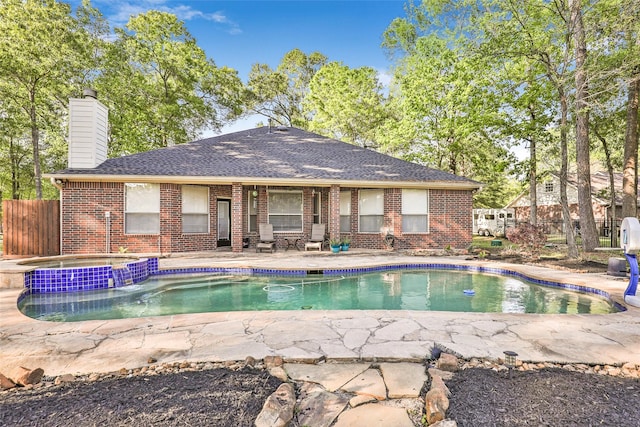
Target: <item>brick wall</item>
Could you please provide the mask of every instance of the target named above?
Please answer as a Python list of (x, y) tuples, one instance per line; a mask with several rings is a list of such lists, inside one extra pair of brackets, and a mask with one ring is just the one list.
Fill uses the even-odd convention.
[[(230, 185), (210, 186), (210, 229), (208, 233), (182, 234), (182, 187), (177, 184), (160, 184), (161, 206), (160, 221), (161, 233), (157, 235), (128, 235), (124, 233), (124, 183), (85, 183), (69, 182), (61, 193), (62, 237), (62, 254), (69, 254), (118, 252), (119, 248), (126, 248), (130, 252), (143, 252), (164, 253), (215, 250), (217, 237), (217, 199), (222, 198), (232, 200), (232, 243), (236, 251), (242, 247), (242, 237), (250, 237), (250, 247), (254, 247), (259, 233), (248, 233), (247, 214), (248, 192), (254, 190), (253, 186)], [(466, 248), (471, 243), (472, 225), (472, 193), (468, 191), (444, 190), (430, 190), (429, 233), (402, 234), (401, 198), (403, 192), (399, 189), (385, 189), (384, 226), (395, 237), (394, 248), (399, 249), (422, 248), (441, 248), (449, 245), (454, 248)], [(387, 249), (383, 233), (358, 233), (358, 188), (342, 188), (351, 191), (351, 232), (340, 235), (350, 237), (354, 248)], [(322, 222), (327, 224), (327, 230), (334, 238), (339, 235), (339, 186), (314, 189), (322, 195)], [(306, 187), (303, 191), (303, 213), (304, 231), (296, 233), (277, 233), (280, 248), (284, 248), (285, 238), (308, 240), (313, 220), (312, 189)], [(266, 223), (268, 219), (267, 186), (258, 186), (257, 223)], [(107, 247), (107, 225), (110, 229), (109, 249)], [(105, 216), (105, 212), (110, 212), (110, 219)]]
[[(124, 214), (125, 192), (123, 183), (98, 183), (68, 182), (61, 192), (62, 232), (62, 254), (111, 253), (116, 253), (122, 248), (126, 248), (128, 252), (138, 253), (143, 252), (164, 253), (212, 250), (216, 248), (217, 224), (217, 197), (231, 197), (231, 190), (229, 186), (210, 186), (210, 229), (208, 233), (182, 234), (181, 206), (182, 188), (178, 184), (160, 184), (161, 205), (160, 218), (160, 235), (125, 234)], [(109, 249), (108, 247), (106, 230), (109, 225), (110, 229)], [(110, 213), (109, 219), (105, 215), (106, 211)]]
[(402, 189), (385, 189), (384, 212), (384, 233), (358, 233), (358, 189), (352, 189), (351, 210), (351, 238), (353, 247), (376, 249), (389, 249), (384, 238), (387, 229), (393, 236), (393, 249), (413, 249), (442, 248), (446, 246), (463, 249), (468, 247), (472, 241), (472, 191), (444, 190), (429, 190), (429, 233), (402, 233)]

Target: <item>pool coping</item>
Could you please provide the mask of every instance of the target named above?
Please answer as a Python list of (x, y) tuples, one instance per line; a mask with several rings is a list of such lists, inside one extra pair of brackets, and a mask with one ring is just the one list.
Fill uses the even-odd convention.
[[(565, 314), (557, 315), (393, 311), (379, 310), (248, 312), (205, 313), (118, 320), (63, 323), (37, 321), (26, 317), (17, 310), (16, 301), (21, 289), (0, 289), (0, 372), (4, 373), (18, 366), (43, 367), (47, 374), (101, 372), (145, 366), (150, 356), (160, 361), (213, 361), (242, 360), (249, 355), (257, 359), (270, 355), (279, 355), (290, 361), (330, 359), (343, 360), (423, 360), (435, 344), (467, 358), (476, 357), (498, 358), (506, 348), (518, 352), (523, 360), (542, 362), (622, 363), (627, 362), (640, 363), (640, 309), (630, 307), (624, 312), (600, 315)], [(179, 267), (194, 268), (205, 266), (267, 268), (277, 263), (301, 270), (333, 268), (380, 267), (401, 264), (416, 264), (416, 257), (387, 254), (383, 256), (364, 254), (348, 257), (311, 257), (293, 252), (275, 257), (265, 256), (228, 257), (213, 255), (161, 258), (160, 270)], [(513, 271), (531, 278), (598, 289), (611, 295), (611, 299), (620, 304), (628, 280), (599, 274), (577, 273), (534, 266), (465, 259), (461, 257), (422, 257), (430, 264), (460, 265)]]

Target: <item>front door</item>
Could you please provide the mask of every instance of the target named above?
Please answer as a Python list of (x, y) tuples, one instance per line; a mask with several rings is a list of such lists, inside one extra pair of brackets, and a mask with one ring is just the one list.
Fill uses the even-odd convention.
[(227, 246), (231, 246), (231, 205), (230, 200), (218, 200), (217, 205), (218, 218), (217, 225), (217, 247)]

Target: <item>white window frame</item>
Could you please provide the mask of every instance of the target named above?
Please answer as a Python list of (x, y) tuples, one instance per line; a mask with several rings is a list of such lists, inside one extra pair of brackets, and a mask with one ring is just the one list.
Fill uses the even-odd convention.
[(124, 203), (125, 207), (124, 212), (125, 234), (135, 234), (156, 235), (160, 234), (160, 185), (152, 183), (125, 183)]
[(553, 181), (549, 181), (544, 183), (544, 192), (547, 193), (553, 193), (555, 189), (554, 183)]
[[(423, 189), (402, 189), (402, 230), (403, 234), (428, 234), (430, 229), (429, 216), (430, 195), (429, 190)], [(416, 230), (417, 221), (423, 222), (420, 226), (424, 225), (424, 228), (420, 227)]]
[[(303, 194), (302, 190), (268, 190), (268, 206), (267, 210), (268, 222), (274, 226), (274, 233), (302, 232), (304, 224), (303, 223)], [(271, 196), (277, 194), (296, 194), (299, 198), (299, 212), (282, 212), (274, 213), (271, 211), (272, 207)], [(300, 228), (293, 228), (285, 229), (279, 228), (279, 224), (274, 224), (272, 218), (276, 216), (282, 216), (299, 217)]]
[[(359, 208), (358, 213), (359, 218), (358, 227), (360, 233), (368, 233), (377, 234), (381, 233), (384, 226), (384, 189), (365, 189), (363, 190), (359, 190), (358, 199)], [(363, 229), (363, 217), (371, 217), (377, 220), (378, 226), (376, 230), (372, 229)], [(372, 203), (370, 199), (375, 196), (375, 201)]]
[[(182, 234), (208, 234), (210, 231), (210, 200), (209, 187), (205, 186), (186, 185), (182, 185)], [(186, 231), (185, 227), (188, 223), (189, 217), (199, 218), (205, 227), (204, 229), (199, 229), (191, 231)], [(191, 204), (190, 201), (196, 201), (195, 205)], [(188, 192), (193, 192), (194, 194), (189, 195)], [(200, 198), (205, 200), (196, 200)]]
[[(317, 191), (312, 194), (313, 210), (312, 217), (313, 215), (313, 223), (322, 224), (322, 193)], [(317, 210), (317, 215), (316, 213)]]
[[(247, 194), (247, 232), (251, 233), (254, 232), (258, 232), (258, 197), (257, 190), (249, 190)], [(251, 220), (252, 216), (255, 216), (255, 228), (251, 228)], [(255, 197), (252, 193), (256, 192)]]
[[(340, 233), (347, 233), (351, 232), (351, 190), (341, 190), (340, 193), (340, 213), (339, 211), (340, 219)], [(346, 222), (346, 226), (343, 227), (343, 222)], [(346, 218), (346, 221), (343, 220)]]

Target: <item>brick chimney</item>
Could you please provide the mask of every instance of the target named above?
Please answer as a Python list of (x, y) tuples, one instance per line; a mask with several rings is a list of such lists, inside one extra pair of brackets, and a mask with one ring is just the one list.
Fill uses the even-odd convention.
[(68, 167), (75, 169), (88, 169), (96, 167), (107, 159), (108, 108), (97, 100), (97, 92), (92, 89), (84, 89), (82, 99), (74, 98), (69, 99), (69, 130), (68, 153)]

